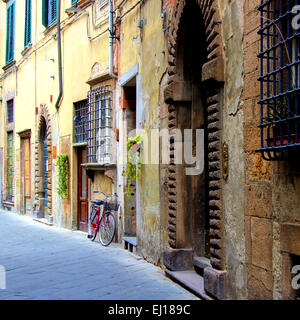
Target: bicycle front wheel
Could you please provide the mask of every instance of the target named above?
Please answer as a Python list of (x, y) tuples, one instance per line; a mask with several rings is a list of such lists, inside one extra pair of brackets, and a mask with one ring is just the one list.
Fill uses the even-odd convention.
[(116, 223), (114, 215), (110, 212), (106, 212), (101, 218), (98, 232), (99, 234), (99, 239), (100, 243), (104, 246), (107, 246), (112, 242), (116, 232)]

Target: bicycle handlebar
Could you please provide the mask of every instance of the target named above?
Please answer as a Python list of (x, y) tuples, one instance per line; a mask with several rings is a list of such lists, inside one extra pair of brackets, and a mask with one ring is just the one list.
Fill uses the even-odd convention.
[(103, 194), (106, 198), (110, 198), (114, 196), (118, 197), (117, 193), (112, 194), (114, 195), (109, 195), (101, 191), (94, 190), (93, 193)]

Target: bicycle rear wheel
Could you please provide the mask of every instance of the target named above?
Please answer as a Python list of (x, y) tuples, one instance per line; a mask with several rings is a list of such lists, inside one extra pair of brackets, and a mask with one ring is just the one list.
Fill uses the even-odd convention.
[(91, 241), (94, 241), (95, 239), (99, 228), (97, 228), (97, 211), (93, 206), (90, 218), (91, 232)]
[(100, 243), (104, 246), (107, 246), (112, 242), (116, 232), (116, 223), (114, 215), (110, 212), (106, 212), (101, 218), (100, 222), (99, 231), (98, 230), (99, 235), (99, 239)]

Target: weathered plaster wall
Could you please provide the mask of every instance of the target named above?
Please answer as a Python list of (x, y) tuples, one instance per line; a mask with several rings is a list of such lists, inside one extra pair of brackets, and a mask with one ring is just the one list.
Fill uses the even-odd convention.
[[(161, 3), (158, 1), (147, 1), (127, 15), (122, 23), (121, 32), (122, 36), (121, 47), (121, 76), (138, 63), (139, 67), (139, 71), (137, 87), (137, 128), (145, 130), (149, 135), (152, 128), (159, 128), (159, 84), (162, 76), (166, 69), (166, 43), (162, 29), (161, 8)], [(159, 165), (151, 164), (143, 165), (141, 178), (138, 184), (137, 223), (137, 236), (140, 253), (149, 261), (157, 264), (160, 260), (162, 248), (161, 243), (161, 231), (164, 226), (161, 226), (160, 201), (160, 182)], [(144, 25), (142, 29), (137, 28), (137, 20), (142, 18)], [(159, 145), (157, 138), (150, 141), (149, 147), (150, 149), (152, 144)], [(124, 8), (125, 12), (134, 2), (135, 1), (129, 1)]]
[(222, 17), (222, 27), (225, 57), (225, 76), (224, 97), (223, 120), (223, 140), (228, 143), (229, 149), (229, 175), (227, 181), (223, 181), (223, 198), (225, 218), (225, 239), (226, 261), (226, 269), (228, 273), (230, 287), (228, 294), (228, 298), (235, 299), (245, 299), (247, 295), (246, 288), (246, 259), (245, 244), (244, 191), (241, 187), (244, 183), (244, 159), (243, 150), (244, 146), (243, 131), (243, 114), (241, 97), (243, 86), (243, 52), (242, 48), (243, 32), (243, 5), (241, 1), (225, 1), (219, 1)]

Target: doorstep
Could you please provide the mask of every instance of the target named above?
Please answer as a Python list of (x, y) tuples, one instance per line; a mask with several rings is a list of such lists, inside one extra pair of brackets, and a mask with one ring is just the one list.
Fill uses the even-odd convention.
[(189, 291), (196, 295), (197, 296), (205, 300), (212, 300), (214, 299), (207, 295), (204, 289), (204, 282), (203, 277), (194, 271), (193, 270), (187, 271), (174, 271), (166, 270), (165, 272), (167, 276), (173, 280), (173, 281), (178, 283)]
[(33, 220), (47, 225), (49, 226), (53, 226), (54, 224), (49, 222), (48, 219), (44, 218), (33, 218)]

